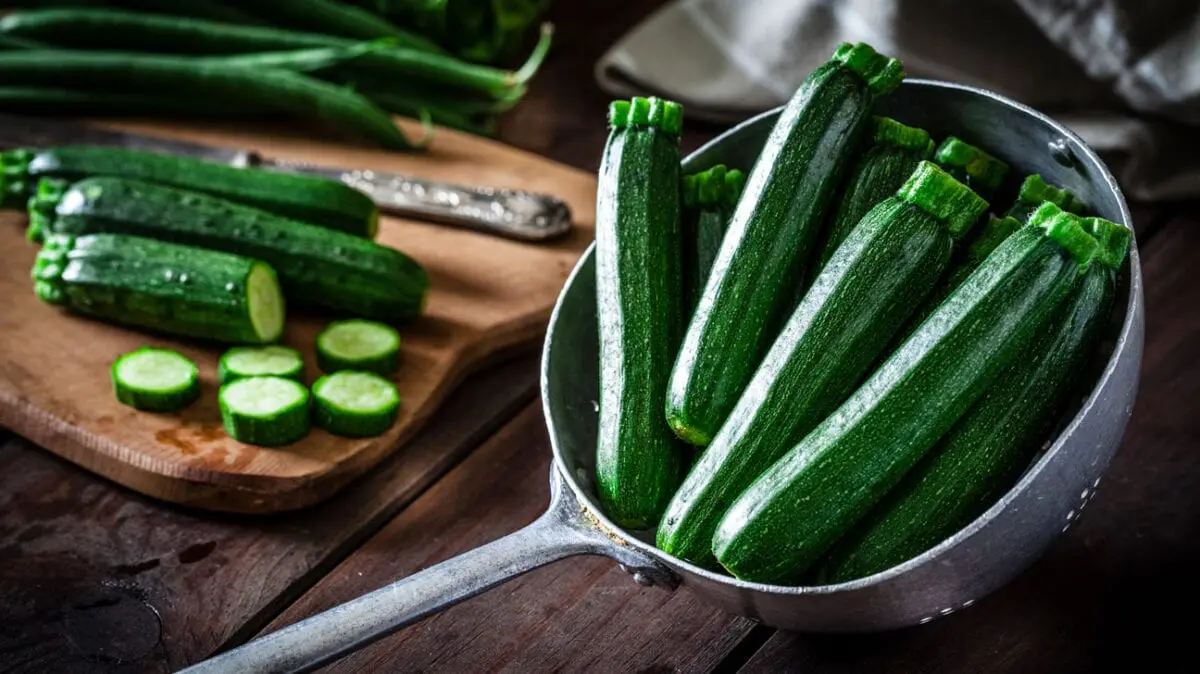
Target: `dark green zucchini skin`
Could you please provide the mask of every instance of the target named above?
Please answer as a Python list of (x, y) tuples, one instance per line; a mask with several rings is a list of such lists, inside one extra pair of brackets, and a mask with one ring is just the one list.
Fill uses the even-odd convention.
[[(906, 318), (934, 286), (949, 261), (955, 238), (987, 208), (987, 203), (927, 161), (898, 194), (881, 202), (851, 231), (785, 325), (728, 418), (673, 497), (657, 533), (657, 546), (673, 555), (702, 566), (713, 567), (712, 540), (721, 516), (751, 483), (845, 400)], [(950, 202), (952, 213), (930, 211)]]
[(863, 44), (856, 46), (858, 59), (870, 52), (867, 65), (856, 61), (855, 67), (869, 74), (865, 77), (836, 57), (810, 74), (784, 109), (747, 180), (676, 361), (666, 402), (666, 418), (677, 436), (693, 445), (707, 445), (725, 420), (776, 335), (779, 324), (793, 306), (795, 289), (804, 277), (803, 265), (834, 193), (869, 122), (875, 95), (892, 89), (903, 75), (898, 62), (879, 56)]
[(399, 251), (350, 234), (276, 216), (258, 209), (195, 192), (119, 178), (99, 177), (83, 180), (57, 192), (52, 181), (44, 181), (30, 203), (30, 239), (49, 233), (77, 235), (107, 232), (134, 235), (242, 255), (265, 261), (276, 269), (286, 296), (295, 303), (323, 307), (345, 314), (397, 323), (416, 317), (423, 308), (429, 285), (428, 275), (420, 265)]
[[(76, 181), (95, 176), (106, 176), (132, 179), (209, 194), (290, 218), (372, 239), (378, 226), (378, 209), (368, 196), (341, 182), (310, 176), (241, 168), (183, 157), (119, 148), (83, 146), (65, 146), (35, 150), (18, 150), (0, 154), (0, 169), (3, 173), (3, 194), (27, 198), (39, 179), (46, 177)], [(24, 188), (20, 194), (9, 188), (10, 184)]]
[(1036, 454), (1042, 439), (1050, 432), (1083, 361), (1091, 353), (1099, 333), (1111, 311), (1116, 272), (1105, 265), (1093, 264), (1049, 331), (1022, 353), (938, 444), (845, 540), (840, 541), (819, 568), (818, 582), (837, 583), (868, 576), (907, 561), (940, 543), (978, 517), (1012, 486)]
[(682, 202), (682, 225), (684, 253), (684, 279), (686, 306), (690, 315), (695, 309), (702, 291), (714, 264), (732, 211), (744, 187), (745, 177), (741, 171), (717, 165), (700, 173), (684, 176)]
[(597, 443), (596, 481), (604, 512), (621, 527), (643, 530), (656, 525), (683, 472), (681, 447), (660, 415), (670, 370), (682, 334), (683, 306), (679, 138), (682, 111), (678, 103), (637, 98), (613, 103), (610, 120), (613, 126), (603, 155), (598, 184), (595, 251), (600, 353), (600, 404)]
[(799, 581), (804, 573), (879, 502), (1047, 326), (1079, 283), (1100, 248), (1076, 218), (1052, 206), (1044, 225), (1026, 227), (1009, 238), (849, 399), (757, 479), (734, 503), (719, 525), (712, 544), (718, 561), (737, 578), (761, 582), (787, 584)]
[(191, 248), (144, 238), (112, 234), (78, 236), (52, 235), (38, 255), (32, 275), (37, 296), (47, 303), (63, 306), (74, 312), (105, 321), (149, 329), (153, 331), (229, 343), (260, 343), (278, 338), (277, 334), (265, 340), (254, 327), (247, 283), (254, 268), (268, 267), (264, 263), (237, 255)]
[(915, 171), (919, 163), (930, 158), (934, 149), (933, 141), (927, 132), (917, 128), (905, 126), (888, 118), (875, 117), (873, 121), (875, 133), (868, 148), (848, 173), (848, 177), (837, 201), (838, 206), (825, 233), (814, 275), (824, 267), (839, 245), (866, 214), (879, 203), (893, 195)]

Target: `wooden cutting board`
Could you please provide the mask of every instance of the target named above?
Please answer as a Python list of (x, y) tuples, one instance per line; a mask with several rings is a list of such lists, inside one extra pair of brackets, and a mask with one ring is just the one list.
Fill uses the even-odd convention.
[[(428, 178), (550, 192), (565, 200), (573, 211), (575, 228), (568, 238), (549, 244), (518, 243), (467, 231), (391, 218), (383, 220), (378, 240), (414, 257), (431, 272), (431, 291), (426, 315), (402, 329), (403, 365), (394, 377), (404, 401), (399, 420), (385, 436), (363, 440), (340, 439), (317, 429), (298, 443), (278, 448), (262, 448), (234, 442), (222, 429), (216, 398), (216, 361), (222, 350), (184, 340), (159, 337), (74, 316), (36, 300), (28, 278), (37, 248), (24, 240), (25, 215), (15, 212), (0, 213), (0, 424), (74, 463), (135, 490), (167, 501), (214, 510), (263, 513), (303, 508), (329, 496), (405, 444), (464, 375), (505, 351), (538, 345), (558, 293), (579, 256), (593, 237), (595, 179), (590, 174), (487, 140), (440, 129), (430, 153), (408, 155), (351, 147), (297, 137), (227, 127), (136, 124), (103, 124), (135, 132), (260, 151), (264, 156), (338, 166), (408, 173)], [(178, 414), (162, 415), (139, 412), (118, 404), (112, 395), (109, 368), (115, 357), (144, 345), (174, 347), (198, 362), (204, 389), (201, 400)], [(319, 375), (313, 357), (313, 340), (328, 318), (292, 312), (283, 341), (306, 355), (308, 384)]]

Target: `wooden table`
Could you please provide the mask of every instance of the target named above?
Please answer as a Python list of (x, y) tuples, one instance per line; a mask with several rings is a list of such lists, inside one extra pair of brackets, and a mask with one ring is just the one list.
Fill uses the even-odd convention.
[[(577, 558), (551, 565), (391, 637), (332, 666), (335, 671), (575, 671), (1021, 672), (1160, 671), (1189, 667), (1194, 605), (1200, 594), (1200, 414), (1200, 286), (1190, 272), (1200, 255), (1200, 206), (1193, 203), (1136, 209), (1148, 308), (1141, 395), (1123, 446), (1087, 516), (1014, 583), (972, 608), (922, 627), (874, 636), (813, 636), (780, 632), (716, 610), (689, 592), (641, 588), (607, 559)], [(549, 448), (536, 395), (536, 360), (532, 353), (475, 376), (462, 386), (414, 444), (330, 501), (302, 513), (272, 518), (216, 516), (163, 505), (110, 484), (0, 430), (0, 672), (171, 671), (518, 529), (535, 517), (548, 501)], [(660, 2), (612, 0), (603, 3), (560, 2), (554, 17), (560, 29), (555, 52), (529, 97), (504, 124), (503, 140), (583, 168), (595, 168), (605, 134), (602, 120), (607, 98), (593, 87), (590, 68), (604, 48)], [(690, 148), (719, 130), (693, 126), (684, 142)]]

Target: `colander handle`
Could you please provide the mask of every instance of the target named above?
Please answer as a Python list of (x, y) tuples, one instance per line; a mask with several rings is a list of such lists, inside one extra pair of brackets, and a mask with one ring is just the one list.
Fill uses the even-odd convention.
[(551, 504), (545, 513), (523, 529), (367, 594), (182, 670), (181, 674), (214, 674), (230, 672), (263, 673), (310, 671), (403, 628), (527, 572), (566, 557), (584, 554), (612, 556), (643, 582), (654, 580), (670, 586), (663, 576), (670, 574), (648, 557), (597, 529), (555, 468), (551, 469)]

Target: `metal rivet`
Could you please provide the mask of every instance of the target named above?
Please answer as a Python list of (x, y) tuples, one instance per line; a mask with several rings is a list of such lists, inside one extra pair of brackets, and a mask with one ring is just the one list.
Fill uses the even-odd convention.
[(1051, 156), (1056, 162), (1065, 167), (1071, 168), (1075, 166), (1077, 161), (1065, 138), (1058, 138), (1048, 143), (1048, 149)]
[(649, 587), (654, 585), (653, 580), (648, 576), (640, 572), (634, 572), (633, 577), (634, 581), (640, 585)]

